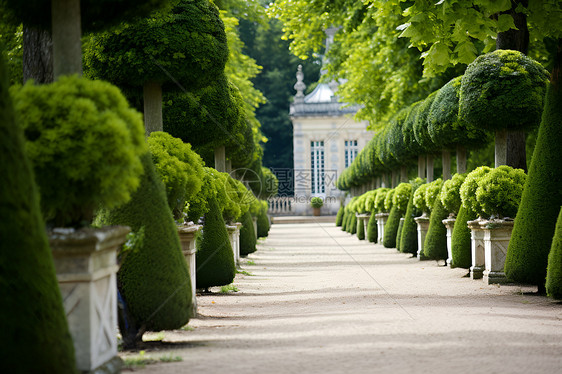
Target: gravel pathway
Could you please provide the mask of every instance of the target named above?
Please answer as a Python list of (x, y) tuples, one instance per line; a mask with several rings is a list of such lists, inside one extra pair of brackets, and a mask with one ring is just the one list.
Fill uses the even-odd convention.
[(273, 224), (269, 238), (259, 246), (259, 251), (244, 259), (242, 268), (252, 275), (238, 274), (234, 284), (240, 291), (226, 294), (217, 293), (198, 297), (200, 318), (190, 320), (191, 331), (166, 331), (163, 342), (149, 345), (145, 353), (153, 357), (167, 355), (180, 356), (183, 361), (148, 365), (140, 373), (323, 373), (487, 373), (562, 373), (562, 304), (531, 294), (532, 288), (513, 285), (491, 286), (465, 277), (467, 270), (443, 268), (431, 261), (421, 262), (397, 251), (361, 241), (330, 224)]

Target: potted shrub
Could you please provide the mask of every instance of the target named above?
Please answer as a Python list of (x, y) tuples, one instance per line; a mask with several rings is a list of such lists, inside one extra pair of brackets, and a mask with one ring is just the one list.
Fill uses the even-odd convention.
[(323, 205), (323, 199), (319, 197), (312, 197), (311, 200), (311, 205), (313, 209), (313, 215), (316, 216), (320, 216), (321, 214), (321, 208)]
[(441, 220), (446, 229), (447, 245), (447, 254), (448, 252), (447, 264), (451, 267), (453, 257), (452, 248), (452, 235), (457, 215), (461, 206), (460, 191), (460, 187), (465, 179), (465, 175), (456, 173), (452, 177), (452, 178), (444, 182), (439, 198), (444, 208), (449, 214), (448, 218)]
[(389, 214), (385, 207), (385, 203), (386, 197), (390, 189), (385, 187), (377, 189), (377, 193), (374, 199), (374, 210), (378, 213), (375, 215), (377, 222), (378, 243), (382, 245), (384, 238), (384, 228), (388, 218)]
[(442, 222), (448, 215), (448, 213), (444, 208), (439, 198), (440, 193), (443, 183), (442, 179), (440, 178), (430, 182), (425, 192), (426, 203), (431, 209), (430, 221), (424, 243), (423, 253), (427, 258), (446, 263), (447, 255), (447, 242), (446, 229)]

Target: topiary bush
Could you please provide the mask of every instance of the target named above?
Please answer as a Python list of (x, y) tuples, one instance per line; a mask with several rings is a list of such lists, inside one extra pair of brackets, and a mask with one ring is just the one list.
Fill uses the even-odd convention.
[(110, 210), (104, 209), (98, 212), (95, 223), (103, 225), (125, 225), (130, 227), (136, 238), (130, 247), (125, 246), (119, 254), (121, 264), (117, 276), (119, 292), (126, 306), (126, 314), (120, 316), (120, 330), (126, 346), (133, 346), (142, 340), (143, 331), (157, 331), (175, 329), (184, 326), (190, 318), (191, 296), (190, 277), (186, 262), (181, 250), (176, 226), (167, 203), (164, 187), (155, 170), (150, 153), (146, 152), (141, 158), (144, 170), (139, 188), (134, 192), (130, 201), (126, 204)]
[(466, 177), (466, 174), (456, 174), (452, 175), (452, 178), (444, 182), (439, 197), (443, 206), (451, 215), (456, 216), (459, 211), (460, 207), (462, 203), (460, 196), (460, 188)]
[(403, 228), (403, 224), (404, 220), (402, 219), (400, 219), (396, 237), (396, 244), (395, 246), (399, 251), (400, 247), (401, 237)]
[(390, 211), (393, 206), (393, 198), (396, 191), (394, 190), (396, 189), (391, 189), (389, 190), (388, 190), (385, 196), (384, 203), (384, 211), (386, 212), (390, 212)]
[(443, 183), (443, 180), (440, 178), (437, 179), (427, 184), (424, 195), (426, 205), (429, 209), (431, 212), (435, 205), (435, 201), (438, 197)]
[(79, 227), (90, 223), (93, 218), (93, 213), (100, 205), (112, 208), (127, 202), (138, 185), (143, 168), (138, 157), (147, 151), (141, 115), (131, 108), (119, 89), (105, 82), (71, 76), (59, 78), (55, 83), (47, 85), (35, 85), (31, 82), (21, 87), (14, 87), (12, 91), (16, 112), (25, 133), (27, 154), (32, 162), (41, 197), (41, 209), (48, 225)]
[(389, 190), (391, 189), (387, 188), (380, 188), (376, 190), (377, 192), (375, 197), (374, 198), (374, 210), (378, 213), (388, 212), (389, 211), (385, 209), (384, 201), (385, 203), (386, 196)]
[[(417, 225), (414, 219), (422, 214), (422, 211), (415, 206), (414, 199), (415, 194), (420, 187), (424, 185), (424, 180), (419, 177), (412, 181), (411, 180), (412, 189), (404, 217), (404, 221), (401, 234), (399, 251), (405, 253), (410, 253), (416, 256), (418, 251), (418, 242)], [(422, 200), (425, 201), (424, 197)]]
[(342, 223), (341, 230), (347, 232), (347, 222), (349, 218), (349, 213), (347, 207), (343, 207), (344, 211), (342, 219)]
[(397, 206), (392, 206), (391, 210), (386, 223), (384, 226), (383, 243), (384, 247), (389, 248), (396, 248), (396, 238), (401, 216), (403, 216)]
[(469, 269), (472, 264), (471, 249), (471, 230), (467, 227), (467, 222), (474, 220), (478, 217), (476, 214), (462, 204), (461, 203), (455, 222), (452, 234), (451, 243), (451, 250), (452, 254), (451, 265), (452, 268), (457, 267)]
[(393, 206), (396, 206), (399, 211), (403, 214), (405, 213), (412, 191), (412, 183), (401, 183), (393, 190), (395, 191), (393, 195), (392, 200)]
[(482, 210), (480, 205), (476, 198), (476, 192), (478, 188), (478, 184), (481, 179), (488, 173), (493, 169), (486, 166), (482, 166), (475, 169), (468, 174), (462, 184), (460, 189), (460, 193), (462, 204), (466, 208), (473, 212), (478, 216), (484, 218), (488, 217), (484, 211)]
[(554, 234), (559, 208), (562, 204), (562, 167), (562, 153), (559, 148), (562, 143), (562, 104), (562, 90), (557, 86), (551, 84), (548, 89), (545, 106), (534, 152), (522, 195), (506, 257), (505, 272), (508, 278), (520, 282), (535, 284), (542, 288), (545, 279), (548, 256), (551, 246), (551, 241)]
[(320, 197), (312, 197), (311, 200), (311, 206), (314, 208), (321, 208), (323, 205), (323, 199)]
[(260, 213), (257, 218), (257, 234), (258, 238), (268, 237), (269, 228), (270, 228), (269, 224), (269, 220), (267, 214), (268, 207), (267, 202), (262, 200), (260, 202), (262, 206)]
[(236, 272), (236, 267), (234, 261), (233, 253), (227, 230), (219, 208), (215, 199), (211, 198), (209, 202), (209, 210), (205, 215), (205, 220), (202, 235), (198, 236), (197, 241), (196, 264), (197, 262), (196, 283), (198, 288), (203, 288), (208, 290), (209, 287), (227, 285), (233, 282)]
[(338, 210), (336, 218), (336, 227), (341, 227), (343, 223), (344, 213), (344, 206), (340, 204), (340, 208)]
[(550, 252), (548, 257), (548, 261), (546, 281), (546, 291), (548, 296), (558, 300), (562, 299), (562, 210), (561, 208), (557, 222)]
[(478, 187), (476, 191), (476, 199), (483, 212), (494, 218), (515, 217), (521, 197), (526, 177), (526, 175), (522, 169), (514, 169), (506, 165), (502, 165), (492, 170), (481, 178), (478, 182)]
[[(448, 256), (446, 232), (446, 228), (442, 221), (447, 218), (448, 213), (443, 206), (440, 199), (435, 197), (433, 200), (433, 205), (431, 211), (429, 227), (424, 243), (423, 250), (424, 254), (428, 259), (439, 260), (446, 260)], [(429, 187), (426, 191), (426, 197), (430, 195), (429, 202), (433, 193)], [(439, 186), (443, 184), (437, 180), (430, 184), (430, 185), (434, 183)], [(438, 190), (435, 196), (437, 196), (440, 191)]]
[(0, 314), (0, 327), (2, 331), (1, 362), (2, 371), (9, 373), (72, 373), (76, 371), (73, 341), (69, 332), (61, 295), (39, 205), (39, 196), (33, 175), (32, 166), (26, 154), (23, 132), (19, 124), (15, 121), (13, 108), (8, 92), (7, 71), (2, 54), (0, 54), (0, 130), (2, 134), (0, 141), (0, 172), (3, 176), (0, 185), (0, 254), (0, 292), (2, 299), (2, 308)]
[(357, 232), (357, 223), (358, 219), (357, 219), (355, 211), (352, 211), (350, 215), (351, 215), (351, 217), (349, 225), (350, 225), (349, 232), (353, 235), (355, 235)]
[(242, 217), (241, 224), (242, 222), (242, 227), (240, 231), (240, 255), (245, 256), (256, 251), (256, 246), (257, 242), (251, 213), (248, 210)]
[(417, 188), (413, 194), (413, 206), (419, 210), (420, 211), (427, 214), (430, 210), (426, 203), (425, 194), (427, 188), (428, 188), (429, 184), (427, 183), (423, 183)]
[(361, 219), (357, 219), (357, 225), (356, 234), (358, 239), (361, 240), (365, 240), (365, 230), (363, 221)]
[(370, 242), (375, 243), (377, 243), (378, 239), (378, 232), (377, 221), (375, 217), (375, 211), (373, 210), (369, 219), (367, 227), (366, 239)]

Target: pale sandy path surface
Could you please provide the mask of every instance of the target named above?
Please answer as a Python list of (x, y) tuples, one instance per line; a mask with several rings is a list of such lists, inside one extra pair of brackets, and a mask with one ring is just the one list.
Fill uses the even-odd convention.
[[(183, 357), (183, 362), (148, 365), (141, 373), (347, 373), (527, 373), (562, 373), (562, 305), (543, 297), (525, 294), (533, 289), (516, 286), (488, 286), (464, 277), (466, 270), (439, 267), (433, 262), (421, 262), (397, 251), (361, 241), (330, 224), (273, 225), (268, 239), (245, 261), (244, 269), (254, 276), (238, 275), (235, 282), (240, 292), (225, 295), (221, 294), (198, 297), (200, 318), (190, 321), (193, 331), (165, 332), (165, 349), (146, 353), (154, 357), (169, 354)], [(247, 264), (247, 260), (254, 261), (255, 265)]]

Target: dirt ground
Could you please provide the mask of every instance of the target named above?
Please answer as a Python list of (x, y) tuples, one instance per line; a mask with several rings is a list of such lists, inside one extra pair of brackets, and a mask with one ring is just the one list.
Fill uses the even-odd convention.
[(191, 329), (165, 332), (163, 341), (147, 345), (146, 354), (156, 358), (166, 355), (180, 356), (183, 361), (148, 365), (139, 371), (143, 373), (323, 373), (527, 373), (562, 373), (562, 304), (531, 293), (537, 289), (515, 285), (489, 285), (466, 277), (467, 270), (442, 267), (431, 261), (421, 261), (391, 249), (361, 241), (330, 224), (273, 224), (269, 237), (259, 246), (259, 250), (243, 261), (242, 269), (252, 275), (238, 274), (234, 283), (239, 291), (221, 294), (217, 288), (215, 294), (198, 297), (200, 317), (189, 322)]

